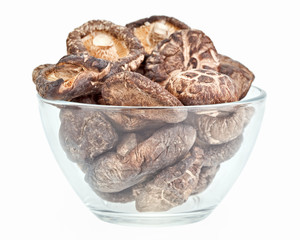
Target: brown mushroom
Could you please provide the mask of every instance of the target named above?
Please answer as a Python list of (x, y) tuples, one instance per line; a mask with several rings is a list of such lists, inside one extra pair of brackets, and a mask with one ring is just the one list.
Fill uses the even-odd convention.
[(32, 79), (35, 84), (36, 84), (36, 80), (38, 77), (41, 71), (45, 68), (53, 66), (53, 64), (43, 64), (41, 65), (40, 65), (33, 70), (32, 75)]
[(228, 142), (222, 144), (216, 145), (202, 146), (202, 147), (204, 151), (204, 159), (203, 166), (216, 166), (227, 160), (231, 159), (236, 153), (239, 149), (243, 140), (243, 135), (241, 135), (236, 138)]
[(181, 30), (171, 34), (169, 38), (160, 42), (147, 59), (145, 69), (146, 73), (145, 75), (154, 81), (160, 82), (169, 78), (172, 74), (191, 69), (211, 69), (217, 71), (219, 70), (219, 61), (216, 49), (209, 37), (199, 30)]
[(190, 29), (187, 25), (175, 18), (166, 16), (151, 16), (151, 17), (138, 20), (130, 23), (125, 26), (131, 29), (136, 37), (138, 38), (148, 54), (150, 54), (156, 45), (161, 41), (167, 38), (176, 31), (183, 29)]
[(245, 107), (240, 107), (227, 112), (216, 111), (215, 113), (204, 113), (194, 116), (194, 126), (197, 130), (198, 135), (198, 140), (206, 144), (221, 144), (232, 140), (239, 136), (243, 132), (244, 128), (251, 118), (253, 114), (253, 108), (244, 106)]
[(172, 208), (180, 205), (184, 203), (193, 192), (196, 187), (198, 183), (199, 175), (203, 161), (203, 151), (201, 155), (197, 157), (193, 155), (189, 154), (183, 159), (178, 162), (172, 166), (168, 167), (164, 169), (154, 177), (154, 179), (146, 183), (144, 188), (140, 190), (136, 197), (136, 209), (141, 212), (145, 212), (150, 211), (154, 212), (161, 211), (166, 211)]
[(194, 189), (192, 194), (198, 194), (202, 192), (211, 184), (217, 173), (220, 168), (220, 165), (213, 165), (211, 166), (203, 166), (201, 169), (198, 180), (197, 185)]
[(171, 93), (175, 96), (185, 105), (198, 105), (213, 104), (229, 102), (237, 101), (238, 100), (235, 86), (231, 78), (226, 75), (217, 72), (212, 70), (202, 69), (190, 69), (192, 70), (183, 71), (170, 77), (167, 84), (165, 88)]
[(138, 73), (125, 71), (114, 74), (107, 79), (106, 80), (102, 88), (102, 96), (107, 105), (130, 106), (182, 106), (181, 102), (175, 97), (163, 88), (158, 84), (152, 81), (146, 77)]
[[(160, 128), (161, 127), (166, 124), (166, 123), (161, 120), (164, 118), (162, 115), (160, 120), (151, 119), (151, 117), (155, 115), (153, 114), (148, 114), (146, 117), (142, 115), (140, 116), (137, 111), (135, 115), (134, 112), (136, 111), (125, 110), (127, 109), (122, 109), (122, 111), (115, 111), (117, 110), (110, 111), (108, 110), (104, 112), (107, 117), (111, 120), (113, 124), (116, 128), (117, 129), (123, 132), (132, 132), (141, 130), (156, 129)], [(128, 112), (132, 112), (132, 114), (127, 114)]]
[(125, 27), (117, 25), (111, 22), (103, 20), (93, 20), (87, 22), (69, 33), (67, 40), (67, 47), (68, 53), (72, 54), (87, 53), (92, 56), (112, 62), (118, 68), (125, 70), (136, 70), (144, 59), (144, 48), (130, 30)]
[(96, 162), (92, 166), (87, 173), (85, 177), (91, 188), (101, 192), (118, 192), (144, 181), (149, 177), (159, 170), (175, 163), (187, 154), (194, 143), (196, 136), (195, 129), (188, 125), (179, 124), (172, 126), (164, 127), (158, 130), (149, 138), (139, 144), (124, 157), (116, 153), (110, 152), (100, 156)]
[(35, 81), (38, 93), (43, 97), (48, 99), (61, 100), (71, 100), (78, 97), (99, 92), (102, 84), (102, 80), (110, 71), (111, 65), (107, 61), (84, 55), (79, 56), (73, 55), (67, 55), (59, 60), (59, 62), (55, 65), (50, 65), (41, 69)]
[(124, 190), (123, 191), (110, 193), (106, 192), (94, 191), (96, 194), (104, 200), (111, 202), (120, 203), (126, 203), (131, 202), (135, 200), (135, 197), (133, 193), (133, 188), (129, 188)]
[(100, 155), (105, 152), (113, 148), (116, 144), (118, 140), (118, 134), (110, 123), (101, 112), (97, 111), (80, 109), (81, 108), (66, 108), (61, 110), (60, 114), (61, 124), (59, 132), (60, 142), (63, 148), (69, 159), (78, 163), (82, 163), (91, 162)]
[(220, 61), (220, 72), (229, 76), (234, 80), (236, 87), (238, 95), (239, 100), (245, 97), (250, 88), (253, 81), (255, 77), (254, 75), (249, 69), (239, 62), (232, 59), (226, 56), (219, 54), (218, 57)]

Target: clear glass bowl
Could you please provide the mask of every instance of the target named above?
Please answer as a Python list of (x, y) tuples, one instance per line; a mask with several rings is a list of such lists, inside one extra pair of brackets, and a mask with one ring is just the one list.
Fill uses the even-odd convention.
[(40, 114), (46, 135), (50, 146), (59, 165), (70, 183), (83, 202), (96, 216), (105, 221), (119, 224), (148, 225), (169, 225), (189, 223), (199, 221), (208, 216), (224, 197), (240, 174), (254, 146), (262, 121), (266, 96), (265, 91), (252, 86), (246, 97), (241, 101), (229, 103), (210, 105), (175, 107), (126, 107), (86, 104), (72, 102), (47, 100), (38, 96)]

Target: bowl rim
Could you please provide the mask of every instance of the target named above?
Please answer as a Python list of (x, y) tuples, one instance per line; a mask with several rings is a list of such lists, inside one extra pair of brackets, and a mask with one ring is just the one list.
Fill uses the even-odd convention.
[(257, 94), (251, 98), (247, 98), (247, 95), (241, 100), (233, 102), (215, 104), (203, 105), (176, 106), (126, 106), (108, 105), (104, 105), (92, 104), (73, 102), (61, 100), (52, 100), (46, 99), (42, 97), (38, 94), (37, 95), (38, 100), (44, 103), (52, 105), (59, 107), (63, 107), (67, 106), (71, 107), (73, 106), (90, 108), (99, 109), (151, 109), (186, 109), (184, 110), (191, 109), (200, 109), (215, 108), (232, 107), (240, 105), (244, 105), (253, 104), (259, 102), (264, 101), (267, 95), (265, 91), (262, 89), (256, 86), (251, 86), (248, 92), (248, 94), (252, 90), (257, 91)]

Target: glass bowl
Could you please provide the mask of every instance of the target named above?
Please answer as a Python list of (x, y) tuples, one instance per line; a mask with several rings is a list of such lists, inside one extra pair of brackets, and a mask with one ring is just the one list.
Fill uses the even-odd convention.
[(38, 96), (39, 108), (42, 122), (49, 144), (58, 163), (69, 182), (84, 204), (99, 218), (107, 222), (130, 225), (172, 225), (189, 223), (199, 221), (208, 216), (224, 197), (240, 174), (254, 146), (263, 118), (266, 93), (257, 87), (251, 87), (246, 97), (241, 101), (229, 103), (210, 105), (175, 107), (126, 107), (88, 104), (72, 102), (47, 100)]

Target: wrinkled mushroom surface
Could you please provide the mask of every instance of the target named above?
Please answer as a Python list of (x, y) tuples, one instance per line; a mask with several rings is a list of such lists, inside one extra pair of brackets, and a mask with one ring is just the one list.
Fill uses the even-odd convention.
[(132, 22), (126, 25), (126, 27), (131, 29), (136, 37), (138, 38), (145, 49), (146, 53), (150, 54), (157, 44), (161, 41), (167, 38), (176, 31), (183, 29), (189, 29), (189, 26), (175, 18), (166, 16), (151, 16), (151, 17), (138, 20), (139, 21)]
[(172, 208), (180, 205), (184, 203), (192, 193), (196, 187), (198, 183), (199, 175), (203, 161), (202, 157), (198, 158), (190, 154), (188, 154), (185, 158), (180, 161), (172, 166), (166, 168), (156, 175), (154, 179), (145, 184), (145, 186), (139, 193), (136, 197), (136, 209), (141, 212), (146, 212), (150, 211), (154, 212), (161, 211), (166, 211)]
[(253, 81), (255, 77), (254, 75), (249, 69), (239, 62), (232, 59), (226, 56), (219, 54), (218, 57), (220, 61), (220, 72), (229, 76), (234, 80), (236, 87), (238, 95), (238, 98), (241, 99), (245, 97), (250, 88)]
[(228, 142), (222, 144), (216, 145), (211, 145), (202, 147), (204, 150), (204, 159), (203, 166), (216, 166), (227, 160), (231, 159), (234, 156), (241, 146), (243, 140), (243, 136), (241, 135), (236, 138)]
[(238, 100), (234, 83), (231, 78), (226, 75), (217, 72), (212, 70), (202, 69), (190, 69), (192, 70), (183, 71), (170, 77), (167, 84), (165, 88), (171, 93), (175, 96), (185, 105), (198, 105), (213, 104), (229, 102), (237, 101)]
[(108, 60), (124, 70), (136, 70), (144, 59), (144, 49), (138, 40), (130, 30), (125, 27), (117, 25), (109, 21), (101, 20), (91, 20), (69, 33), (67, 40), (67, 47), (68, 53), (75, 54), (86, 53), (97, 58)]
[(40, 74), (41, 70), (43, 70), (45, 68), (53, 66), (53, 64), (44, 64), (40, 65), (33, 70), (32, 75), (32, 79), (35, 84), (36, 84), (36, 80)]
[(199, 30), (182, 30), (172, 33), (169, 38), (160, 42), (146, 61), (145, 71), (146, 71), (145, 75), (154, 81), (160, 82), (169, 78), (172, 74), (191, 69), (210, 69), (218, 71), (219, 67), (219, 61), (217, 52), (212, 42), (209, 37)]
[(33, 74), (36, 75), (37, 71), (38, 75), (35, 79), (36, 88), (38, 92), (43, 98), (57, 100), (71, 100), (78, 97), (86, 95), (100, 92), (102, 81), (101, 81), (110, 71), (111, 66), (110, 63), (104, 60), (84, 55), (79, 56), (73, 55), (68, 55), (60, 59), (57, 64), (43, 67), (38, 73), (37, 69)]
[(152, 81), (146, 77), (138, 73), (132, 72), (125, 72), (120, 72), (113, 75), (106, 80), (102, 88), (102, 96), (104, 100), (108, 105), (129, 106), (182, 106), (182, 103), (175, 97), (163, 88), (158, 84)]
[(198, 194), (202, 192), (211, 184), (217, 173), (220, 168), (220, 165), (213, 165), (211, 166), (204, 166), (202, 167), (200, 172), (198, 181), (196, 186), (192, 194)]
[(196, 137), (196, 132), (194, 128), (190, 126), (182, 124), (178, 124), (174, 126), (164, 127), (158, 130), (149, 138), (139, 144), (124, 157), (116, 153), (110, 152), (101, 156), (89, 170), (85, 178), (92, 188), (97, 191), (106, 192), (118, 192), (123, 190), (143, 181), (150, 176), (159, 170), (175, 163), (187, 153), (193, 145)]
[(238, 108), (226, 113), (222, 113), (216, 116), (208, 115), (210, 114), (205, 114), (195, 115), (194, 122), (194, 126), (197, 130), (198, 135), (198, 140), (206, 144), (221, 144), (232, 140), (239, 136), (243, 132), (244, 128), (251, 118), (253, 114), (253, 109), (245, 107), (240, 107)]
[(117, 133), (111, 124), (101, 112), (97, 111), (79, 109), (73, 108), (75, 109), (62, 109), (60, 113), (61, 124), (59, 132), (60, 142), (69, 159), (76, 162), (81, 163), (86, 161), (90, 162), (103, 153), (113, 148), (116, 144), (118, 140), (118, 135)]
[(130, 132), (149, 129), (156, 129), (165, 125), (165, 122), (164, 122), (160, 120), (154, 120), (150, 117), (154, 115), (152, 114), (149, 115), (145, 118), (142, 114), (141, 116), (132, 114), (132, 115), (126, 113), (129, 111), (124, 110), (122, 111), (106, 111), (105, 114), (112, 122), (115, 127), (120, 131), (125, 132)]

